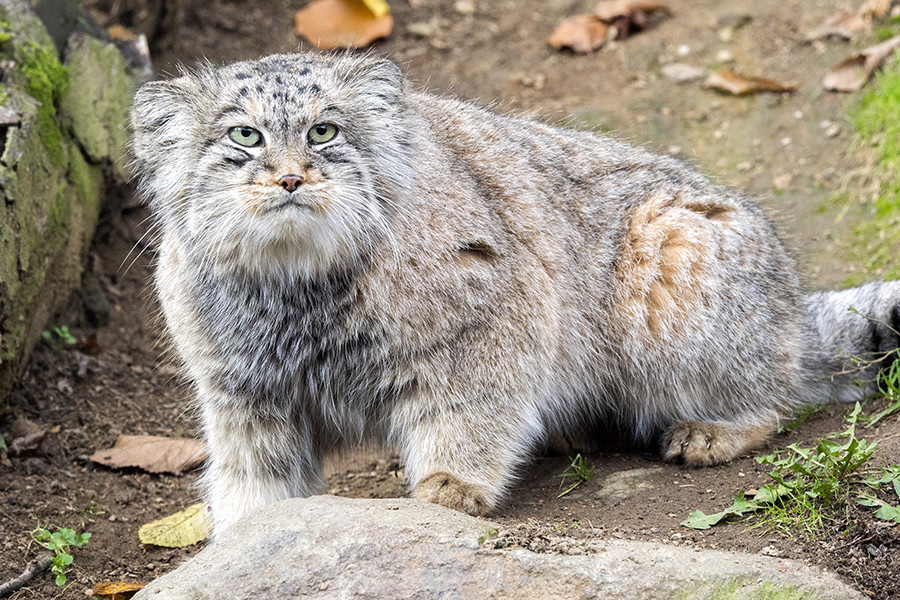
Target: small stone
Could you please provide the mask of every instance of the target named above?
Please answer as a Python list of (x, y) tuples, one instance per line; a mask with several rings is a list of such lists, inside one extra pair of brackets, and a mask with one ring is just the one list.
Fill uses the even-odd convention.
[(441, 28), (439, 19), (433, 18), (430, 20), (411, 23), (407, 27), (407, 32), (414, 36), (425, 38), (432, 38)]
[(681, 63), (673, 63), (662, 66), (662, 73), (666, 78), (679, 83), (683, 83), (699, 79), (706, 76), (706, 72), (704, 69), (694, 66)]
[(57, 383), (57, 390), (62, 393), (70, 396), (73, 392), (72, 386), (68, 380), (64, 379), (60, 379)]
[(885, 552), (880, 548), (869, 543), (866, 547), (866, 553), (875, 558), (881, 557)]
[(470, 0), (457, 0), (454, 4), (454, 9), (457, 13), (465, 15), (473, 15), (476, 11), (476, 6), (474, 1)]
[(820, 123), (820, 127), (824, 130), (825, 135), (830, 138), (836, 137), (840, 134), (841, 130), (840, 125), (829, 120), (825, 120)]
[(716, 61), (720, 63), (728, 63), (734, 61), (734, 57), (731, 51), (727, 50), (728, 49), (724, 49), (717, 52), (716, 57)]
[(687, 56), (691, 51), (691, 47), (685, 44), (682, 44), (677, 47), (676, 52), (679, 56)]
[[(783, 174), (773, 177), (773, 185), (775, 189), (780, 190), (786, 189), (790, 184), (792, 180), (793, 176), (790, 174)], [(745, 476), (743, 473), (739, 473), (740, 478)]]
[(787, 146), (791, 144), (792, 142), (792, 138), (790, 137), (785, 137), (780, 140), (781, 145), (783, 146)]

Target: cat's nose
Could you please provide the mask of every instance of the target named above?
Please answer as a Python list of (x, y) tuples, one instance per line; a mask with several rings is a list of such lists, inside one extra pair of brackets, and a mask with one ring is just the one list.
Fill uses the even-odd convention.
[(288, 174), (290, 175), (285, 175), (280, 178), (277, 183), (283, 187), (286, 191), (292, 192), (296, 190), (304, 181), (303, 177), (298, 175)]

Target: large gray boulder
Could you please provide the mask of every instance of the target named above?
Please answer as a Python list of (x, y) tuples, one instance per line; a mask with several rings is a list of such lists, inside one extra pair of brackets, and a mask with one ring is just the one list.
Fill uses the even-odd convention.
[[(64, 56), (28, 3), (20, 0), (0, 0), (0, 196), (0, 394), (0, 412), (4, 407), (8, 393), (53, 314), (58, 311), (81, 282), (82, 268), (97, 222), (109, 176), (123, 178), (123, 158), (127, 138), (127, 117), (134, 88), (118, 49), (83, 32), (67, 33), (61, 41)], [(76, 12), (81, 9), (71, 0), (60, 1)]]
[(428, 503), (407, 499), (367, 500), (322, 496), (305, 499), (295, 499), (268, 506), (237, 523), (190, 561), (146, 586), (134, 600), (179, 600), (275, 598), (468, 599), (473, 598), (547, 599), (551, 598), (658, 599), (783, 599), (828, 600), (865, 598), (827, 573), (792, 561), (747, 554), (697, 550), (644, 542), (604, 541), (597, 544), (595, 553), (577, 556), (539, 554), (521, 549), (488, 550), (484, 542), (497, 532), (493, 523)]

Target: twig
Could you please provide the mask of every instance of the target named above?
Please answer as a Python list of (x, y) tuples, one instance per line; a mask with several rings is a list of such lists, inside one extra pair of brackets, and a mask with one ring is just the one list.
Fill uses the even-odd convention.
[(38, 574), (48, 569), (52, 562), (52, 558), (48, 553), (30, 561), (21, 575), (0, 585), (0, 598), (10, 595), (21, 588)]
[(847, 542), (839, 546), (833, 548), (833, 550), (838, 550), (843, 548), (870, 541), (876, 537), (877, 533), (870, 535), (866, 537), (861, 537), (849, 542)]

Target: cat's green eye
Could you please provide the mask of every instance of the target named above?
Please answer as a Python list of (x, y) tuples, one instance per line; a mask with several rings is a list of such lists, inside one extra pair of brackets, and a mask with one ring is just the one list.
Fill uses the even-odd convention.
[(337, 127), (333, 124), (329, 123), (320, 123), (312, 126), (308, 133), (308, 139), (313, 144), (321, 144), (332, 140), (336, 135), (338, 131)]
[(262, 134), (253, 128), (242, 126), (230, 128), (229, 135), (230, 139), (241, 146), (250, 147), (254, 147), (260, 145), (262, 140)]

